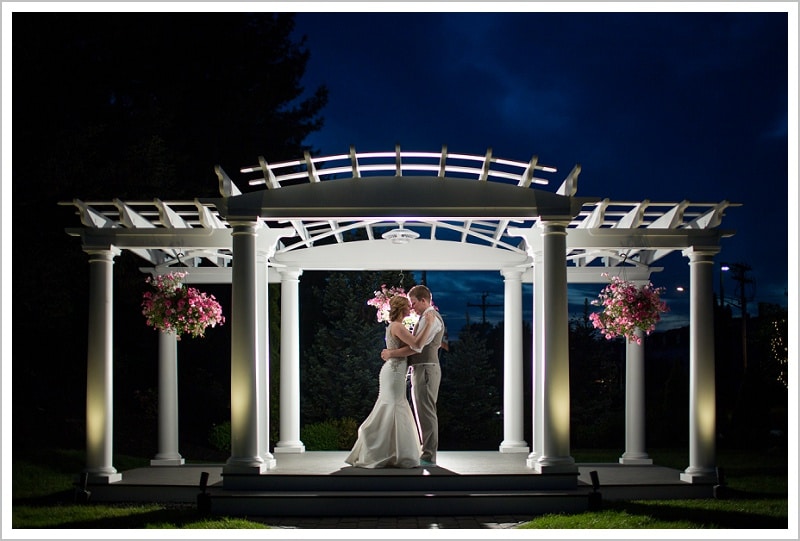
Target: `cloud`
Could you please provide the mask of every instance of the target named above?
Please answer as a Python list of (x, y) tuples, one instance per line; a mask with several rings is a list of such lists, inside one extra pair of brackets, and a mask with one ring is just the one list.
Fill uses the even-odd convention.
[[(797, 181), (789, 178), (788, 103), (789, 59), (785, 12), (684, 12), (588, 12), (299, 13), (295, 30), (308, 35), (311, 56), (303, 82), (310, 88), (326, 83), (331, 91), (325, 127), (308, 140), (325, 155), (345, 152), (351, 143), (360, 151), (393, 149), (438, 151), (445, 143), (450, 152), (483, 154), (490, 146), (497, 157), (526, 161), (535, 155), (565, 176), (577, 162), (581, 164), (578, 194), (622, 201), (695, 202), (729, 201), (743, 205), (726, 209), (721, 228), (727, 232), (715, 261), (749, 262), (758, 276), (759, 293), (785, 291), (788, 280), (788, 185)], [(503, 283), (500, 274), (458, 273), (430, 274), (437, 300), (455, 321), (480, 320), (481, 294), (489, 291), (491, 303), (502, 303)], [(665, 269), (652, 279), (667, 288), (674, 308), (662, 325), (679, 325), (688, 319), (688, 290), (681, 296), (674, 291), (677, 285), (689, 286), (689, 261), (678, 252), (659, 262)], [(599, 288), (570, 289), (570, 310), (582, 311), (583, 299), (595, 297)], [(502, 308), (487, 308), (487, 318), (500, 321)], [(340, 32), (344, 27), (358, 28), (358, 32)]]

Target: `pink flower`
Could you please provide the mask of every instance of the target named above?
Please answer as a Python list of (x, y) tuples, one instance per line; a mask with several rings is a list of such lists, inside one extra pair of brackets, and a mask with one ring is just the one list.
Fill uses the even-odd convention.
[(176, 272), (154, 277), (147, 277), (146, 282), (155, 288), (155, 292), (147, 292), (143, 294), (142, 306), (147, 325), (165, 332), (174, 332), (179, 340), (182, 334), (188, 334), (194, 337), (204, 337), (206, 328), (210, 326), (222, 325), (225, 321), (221, 307), (213, 295), (208, 295), (199, 291), (195, 288), (183, 286), (182, 280), (187, 273)]
[[(390, 321), (389, 317), (390, 307), (389, 300), (396, 295), (406, 296), (407, 294), (403, 287), (399, 286), (386, 287), (386, 284), (382, 284), (379, 290), (373, 292), (374, 297), (367, 300), (367, 304), (377, 309), (376, 318), (378, 322), (384, 322), (388, 324)], [(419, 319), (419, 315), (412, 310), (411, 315), (406, 318), (402, 323), (411, 331)]]
[[(650, 283), (641, 288), (632, 283), (622, 279), (618, 275), (610, 278), (611, 282), (602, 289), (596, 300), (592, 301), (592, 305), (603, 306), (603, 312), (590, 314), (589, 318), (595, 328), (599, 329), (606, 339), (611, 339), (622, 336), (633, 342), (641, 345), (641, 339), (635, 332), (637, 328), (649, 334), (655, 329), (655, 325), (660, 319), (660, 312), (669, 311), (666, 303), (660, 299), (660, 295), (664, 288), (656, 288)], [(602, 273), (605, 278), (610, 276), (606, 273)]]

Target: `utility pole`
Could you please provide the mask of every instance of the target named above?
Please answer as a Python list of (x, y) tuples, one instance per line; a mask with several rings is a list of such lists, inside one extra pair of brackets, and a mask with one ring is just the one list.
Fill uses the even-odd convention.
[(748, 284), (754, 283), (753, 279), (748, 277), (747, 274), (751, 269), (750, 265), (742, 263), (735, 263), (730, 265), (732, 272), (732, 279), (738, 282), (739, 302), (739, 308), (741, 309), (742, 345), (743, 371), (746, 372), (748, 363), (747, 356), (747, 303), (748, 301), (746, 292)]
[(486, 300), (489, 294), (488, 292), (482, 292), (482, 300), (480, 304), (467, 303), (467, 306), (474, 306), (481, 307), (482, 311), (482, 320), (485, 325), (486, 322), (486, 307), (499, 307), (504, 305), (498, 304), (487, 304)]
[(719, 278), (720, 295), (719, 300), (719, 306), (721, 309), (724, 308), (725, 303), (724, 284), (724, 280), (723, 273), (730, 270), (730, 266), (726, 263), (720, 263)]

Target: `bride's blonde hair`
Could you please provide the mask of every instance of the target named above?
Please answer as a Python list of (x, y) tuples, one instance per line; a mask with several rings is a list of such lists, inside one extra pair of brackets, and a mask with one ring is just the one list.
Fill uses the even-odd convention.
[(389, 319), (390, 321), (394, 321), (399, 318), (402, 318), (405, 308), (410, 306), (410, 302), (407, 297), (400, 295), (396, 295), (391, 298), (389, 302), (390, 306)]

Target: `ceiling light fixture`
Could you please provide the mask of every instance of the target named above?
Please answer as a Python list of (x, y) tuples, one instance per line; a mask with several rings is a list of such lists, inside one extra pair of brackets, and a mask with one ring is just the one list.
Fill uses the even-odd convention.
[(399, 222), (400, 227), (386, 232), (382, 234), (382, 238), (389, 240), (395, 244), (404, 244), (421, 236), (415, 231), (404, 228), (403, 222)]

